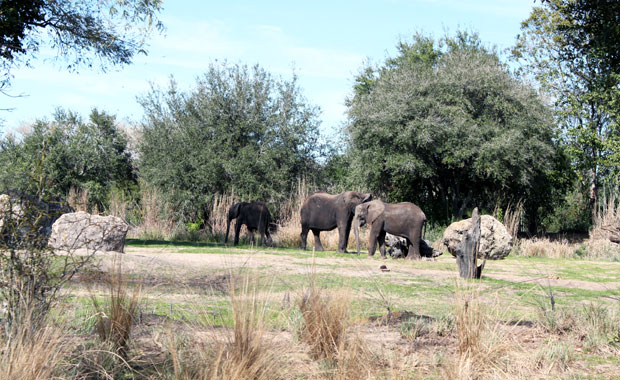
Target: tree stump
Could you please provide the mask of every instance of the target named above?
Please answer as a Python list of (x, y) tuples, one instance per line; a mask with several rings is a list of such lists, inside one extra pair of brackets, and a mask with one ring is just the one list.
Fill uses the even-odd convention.
[(461, 278), (480, 278), (483, 269), (486, 262), (486, 256), (484, 259), (482, 265), (477, 266), (477, 255), (479, 248), (481, 232), (480, 221), (481, 219), (478, 213), (478, 209), (474, 208), (472, 215), (472, 220), (471, 225), (460, 245), (457, 250), (457, 263), (459, 270), (459, 274)]

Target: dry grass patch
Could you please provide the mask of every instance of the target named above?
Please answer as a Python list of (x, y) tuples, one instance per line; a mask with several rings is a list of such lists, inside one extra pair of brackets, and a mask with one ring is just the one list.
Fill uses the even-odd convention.
[(103, 303), (91, 291), (91, 300), (96, 312), (95, 317), (95, 329), (101, 341), (109, 344), (115, 354), (126, 360), (129, 341), (132, 328), (138, 311), (138, 307), (141, 297), (141, 284), (139, 283), (129, 292), (127, 281), (122, 272), (121, 260), (118, 256), (113, 264), (111, 272), (106, 274), (104, 279), (107, 289), (107, 296)]
[(35, 330), (28, 324), (21, 324), (11, 339), (0, 336), (0, 375), (1, 379), (22, 380), (33, 380), (63, 378), (55, 377), (56, 373), (60, 373), (61, 367), (68, 354), (68, 346), (59, 328), (51, 325), (45, 325)]
[(517, 244), (517, 251), (519, 256), (534, 257), (564, 258), (573, 258), (575, 255), (576, 246), (565, 239), (557, 241), (553, 241), (547, 238), (535, 238), (531, 239), (520, 239)]
[(266, 305), (265, 298), (259, 295), (259, 282), (250, 275), (245, 276), (239, 290), (234, 283), (236, 277), (231, 275), (230, 294), (233, 322), (232, 330), (222, 332), (219, 336), (215, 333), (209, 334), (208, 341), (201, 340), (180, 349), (178, 344), (170, 333), (170, 349), (174, 370), (174, 379), (198, 379), (241, 380), (286, 379), (287, 366), (283, 362), (283, 355), (277, 352), (275, 343), (265, 337), (265, 321)]
[(458, 344), (455, 359), (447, 363), (443, 369), (443, 377), (447, 379), (480, 379), (508, 377), (508, 364), (505, 359), (507, 355), (515, 347), (511, 343), (508, 335), (496, 315), (493, 318), (489, 312), (498, 310), (485, 304), (481, 301), (480, 288), (463, 289), (458, 285), (454, 308), (455, 326)]
[(377, 372), (377, 359), (370, 351), (366, 343), (358, 332), (354, 330), (350, 315), (351, 305), (351, 296), (348, 290), (329, 292), (318, 288), (313, 281), (298, 305), (302, 315), (302, 323), (299, 334), (301, 340), (309, 346), (310, 355), (313, 359), (321, 361), (326, 365), (324, 376), (329, 379), (374, 379)]

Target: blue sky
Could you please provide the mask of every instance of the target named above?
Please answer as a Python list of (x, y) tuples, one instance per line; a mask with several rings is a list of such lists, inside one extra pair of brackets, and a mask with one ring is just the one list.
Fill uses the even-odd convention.
[(30, 67), (14, 71), (11, 93), (27, 95), (19, 98), (2, 97), (0, 108), (14, 108), (11, 112), (0, 111), (4, 132), (26, 126), (37, 119), (50, 118), (55, 108), (62, 107), (87, 116), (93, 107), (115, 114), (120, 122), (131, 125), (141, 120), (144, 114), (135, 97), (148, 93), (151, 86), (166, 87), (172, 75), (182, 89), (190, 89), (212, 62), (226, 60), (231, 63), (258, 64), (275, 75), (290, 79), (294, 70), (299, 78), (299, 84), (308, 102), (321, 108), (322, 132), (330, 136), (346, 121), (344, 100), (351, 90), (354, 77), (365, 61), (378, 63), (395, 54), (395, 45), (401, 39), (408, 39), (416, 30), (438, 38), (462, 29), (478, 32), (484, 43), (497, 46), (500, 50), (510, 47), (519, 31), (521, 21), (527, 18), (534, 4), (534, 0), (396, 0), (374, 1), (244, 1), (164, 0), (164, 9), (160, 17), (166, 28), (165, 34), (151, 37), (149, 54), (138, 56), (132, 65), (111, 69), (105, 73), (95, 70), (81, 69), (79, 73), (69, 73), (62, 70), (62, 62), (54, 63), (54, 50), (44, 49)]

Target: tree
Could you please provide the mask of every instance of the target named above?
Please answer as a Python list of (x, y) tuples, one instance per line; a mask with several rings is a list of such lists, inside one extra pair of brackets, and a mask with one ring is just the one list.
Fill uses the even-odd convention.
[(461, 217), (465, 211), (476, 206), (491, 209), (498, 204), (504, 205), (524, 199), (534, 229), (539, 217), (539, 209), (547, 203), (556, 182), (551, 176), (560, 158), (555, 141), (555, 130), (550, 113), (532, 88), (511, 77), (494, 52), (484, 48), (476, 35), (460, 32), (453, 38), (446, 38), (438, 43), (428, 37), (418, 34), (411, 43), (400, 42), (398, 57), (389, 59), (380, 67), (363, 70), (356, 82), (353, 96), (348, 103), (350, 152), (351, 162), (351, 182), (363, 185), (389, 201), (412, 201), (419, 204), (432, 220), (442, 222)]
[(522, 32), (513, 51), (515, 57), (523, 63), (523, 71), (532, 74), (554, 101), (555, 115), (563, 130), (572, 165), (588, 191), (592, 212), (596, 206), (600, 186), (605, 182), (617, 183), (619, 176), (618, 168), (620, 164), (620, 129), (618, 123), (620, 112), (620, 2), (608, 0), (542, 0), (541, 6), (534, 8), (528, 19), (522, 23)]
[(116, 124), (115, 117), (94, 109), (91, 113), (89, 122), (84, 122), (78, 115), (62, 110), (57, 111), (53, 122), (39, 120), (33, 126), (31, 132), (25, 133), (19, 141), (13, 136), (7, 136), (0, 141), (0, 164), (4, 169), (0, 174), (0, 189), (17, 189), (44, 198), (50, 195), (66, 196), (72, 187), (88, 190), (91, 204), (101, 209), (105, 208), (110, 190), (114, 187), (123, 190), (136, 186), (137, 177), (133, 165), (133, 161), (127, 147), (127, 140)]
[(98, 59), (101, 68), (105, 68), (107, 64), (118, 65), (130, 64), (136, 53), (145, 52), (146, 43), (145, 39), (153, 29), (162, 29), (162, 25), (157, 19), (157, 14), (161, 9), (162, 0), (87, 0), (83, 1), (63, 0), (2, 0), (0, 4), (0, 57), (2, 64), (0, 88), (8, 86), (11, 78), (10, 70), (23, 64), (28, 65), (31, 59), (41, 46), (48, 45), (58, 50), (58, 56), (66, 59), (68, 70), (74, 70), (81, 66), (93, 67)]
[(259, 200), (277, 203), (285, 199), (298, 177), (313, 176), (317, 169), (318, 137), (318, 109), (306, 103), (300, 92), (295, 77), (288, 81), (276, 79), (258, 66), (251, 67), (223, 63), (210, 66), (209, 71), (197, 79), (196, 88), (187, 92), (180, 92), (173, 81), (167, 90), (154, 89), (140, 100), (146, 115), (142, 128), (142, 140), (139, 149), (139, 161), (140, 175), (150, 184), (163, 189), (170, 195), (181, 220), (190, 221), (198, 217), (213, 194), (234, 193), (248, 200)]

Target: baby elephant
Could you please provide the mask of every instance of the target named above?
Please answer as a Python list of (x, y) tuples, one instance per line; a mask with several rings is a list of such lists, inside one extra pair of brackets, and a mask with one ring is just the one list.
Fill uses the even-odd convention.
[[(239, 244), (239, 235), (241, 226), (245, 224), (248, 230), (250, 237), (250, 243), (254, 245), (254, 231), (258, 230), (261, 236), (260, 244), (271, 246), (272, 240), (268, 229), (271, 219), (270, 213), (266, 205), (262, 202), (240, 202), (231, 206), (228, 213), (227, 228), (225, 239), (225, 243), (227, 243), (229, 234), (230, 224), (233, 219), (236, 219), (234, 245)], [(267, 241), (264, 240), (266, 235)]]
[(415, 204), (408, 202), (404, 202), (395, 204), (385, 203), (380, 200), (375, 200), (370, 202), (361, 204), (356, 207), (353, 223), (356, 238), (357, 250), (359, 255), (359, 227), (369, 223), (370, 227), (369, 240), (369, 256), (374, 255), (376, 247), (377, 241), (379, 242), (381, 256), (385, 259), (385, 237), (387, 233), (405, 238), (407, 240), (408, 250), (407, 259), (421, 259), (420, 250), (420, 242), (423, 226), (426, 221), (426, 217), (422, 210)]

